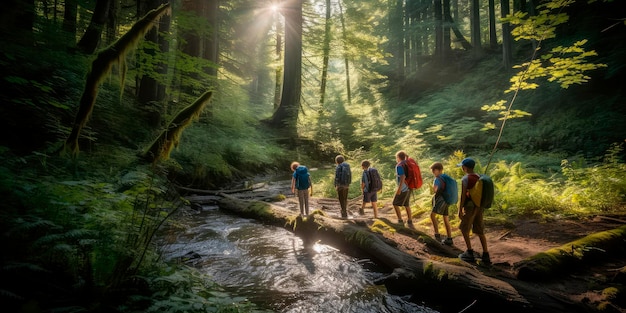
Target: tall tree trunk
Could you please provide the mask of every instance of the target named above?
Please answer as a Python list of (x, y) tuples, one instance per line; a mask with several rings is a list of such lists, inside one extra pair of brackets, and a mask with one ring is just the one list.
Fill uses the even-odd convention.
[(338, 1), (339, 9), (339, 14), (341, 23), (342, 33), (342, 42), (344, 54), (344, 61), (346, 80), (347, 104), (350, 105), (352, 97), (351, 90), (350, 70), (350, 66), (348, 54), (347, 39), (347, 34), (344, 16), (342, 6), (342, 0)]
[(450, 0), (443, 0), (442, 12), (443, 14), (443, 34), (442, 51), (443, 55), (442, 56), (445, 61), (451, 56), (451, 34), (452, 20), (448, 18), (450, 15), (451, 10), (450, 7)]
[(420, 68), (421, 64), (421, 57), (428, 54), (429, 45), (428, 45), (430, 33), (427, 26), (430, 20), (429, 13), (432, 6), (432, 1), (424, 0), (420, 0), (420, 5), (418, 18), (418, 22), (420, 26), (418, 38), (416, 42), (418, 54), (418, 58), (416, 66), (416, 70)]
[(330, 51), (331, 33), (331, 0), (326, 0), (326, 12), (325, 27), (324, 40), (322, 49), (323, 53), (323, 59), (320, 92), (320, 99), (319, 104), (323, 107), (325, 100), (325, 94), (328, 72), (329, 55)]
[(414, 73), (418, 70), (419, 64), (418, 65), (421, 45), (420, 44), (420, 14), (422, 9), (421, 0), (406, 0), (406, 10), (405, 8), (407, 19), (407, 45), (408, 49), (407, 56), (407, 73)]
[(102, 32), (105, 26), (107, 19), (110, 5), (112, 0), (97, 0), (95, 8), (92, 15), (91, 21), (86, 31), (83, 35), (77, 46), (85, 53), (90, 54), (94, 53), (100, 44)]
[(458, 21), (459, 19), (459, 0), (453, 0), (452, 3), (452, 20)]
[[(512, 44), (511, 27), (510, 23), (506, 22), (507, 23), (502, 23), (502, 42), (503, 60), (503, 64), (505, 69), (509, 69), (512, 65)], [(501, 0), (501, 16), (504, 17), (509, 16), (510, 12), (509, 0)]]
[[(201, 44), (201, 39), (196, 32), (192, 31), (186, 31), (181, 34), (181, 36), (186, 44), (180, 48), (185, 54), (196, 57), (202, 57)], [(182, 0), (182, 10), (188, 12), (201, 16), (203, 9), (203, 2), (200, 0)]]
[(473, 48), (470, 42), (468, 42), (459, 29), (455, 25), (454, 21), (451, 16), (447, 16), (445, 19), (450, 20), (450, 24), (453, 32), (454, 32), (456, 38), (461, 44), (464, 49), (469, 51), (473, 49)]
[(481, 34), (480, 19), (480, 7), (479, 0), (471, 0), (471, 40), (473, 47), (473, 55), (476, 57), (482, 55)]
[(442, 0), (434, 0), (434, 10), (435, 32), (435, 60), (439, 63), (444, 63), (443, 38), (443, 17), (442, 4)]
[(0, 32), (5, 36), (10, 36), (17, 41), (25, 46), (31, 46), (34, 40), (33, 33), (33, 29), (35, 18), (35, 0), (10, 0), (2, 2), (2, 10), (0, 10)]
[(275, 128), (284, 130), (285, 135), (292, 139), (297, 138), (297, 129), (296, 125), (300, 103), (301, 92), (302, 34), (302, 21), (303, 23), (302, 10), (303, 0), (288, 0), (283, 2), (282, 12), (285, 18), (285, 42), (284, 75), (282, 93), (280, 105), (270, 120), (270, 125)]
[[(422, 40), (420, 41), (422, 45), (421, 54), (424, 55), (429, 55), (431, 49), (429, 43), (431, 42), (430, 38), (431, 32), (425, 30), (431, 29), (427, 25), (422, 31)], [(431, 12), (435, 10), (429, 10), (431, 4), (432, 6), (432, 1), (426, 0), (421, 0), (424, 5), (424, 10), (422, 14), (422, 24), (427, 23), (432, 20)]]
[(403, 72), (406, 77), (411, 71), (411, 48), (410, 50), (411, 37), (410, 39), (412, 33), (410, 27), (410, 17), (407, 11), (403, 9), (403, 31), (404, 29), (403, 36), (403, 60), (404, 58), (403, 67)]
[[(161, 123), (161, 115), (163, 111), (163, 102), (165, 95), (164, 91), (165, 86), (156, 79), (156, 75), (164, 75), (167, 68), (166, 64), (160, 62), (156, 65), (157, 73), (144, 73), (138, 80), (137, 97), (143, 111), (147, 118), (147, 123), (152, 127), (158, 127)], [(162, 26), (170, 27), (165, 23), (169, 23), (169, 18), (162, 18), (159, 23), (159, 27), (151, 29), (146, 35), (145, 40), (153, 43), (160, 48), (160, 52), (150, 48), (144, 48), (142, 52), (148, 55), (155, 56), (160, 53), (165, 53), (169, 46), (167, 39), (159, 34), (163, 31)], [(158, 7), (162, 4), (167, 2), (164, 0), (149, 0), (138, 7), (140, 17), (149, 11)], [(152, 60), (159, 60), (159, 58), (152, 58)], [(139, 66), (148, 67), (140, 63)]]
[[(107, 18), (105, 39), (106, 45), (108, 45), (114, 42), (118, 36), (118, 19), (120, 8), (120, 0), (112, 0), (109, 8), (109, 12)], [(148, 12), (145, 10), (140, 16)]]
[(65, 0), (65, 7), (63, 19), (62, 30), (68, 33), (68, 37), (72, 39), (72, 46), (76, 45), (75, 44), (76, 36), (77, 27), (76, 29), (77, 18), (78, 0)]
[[(204, 15), (208, 20), (211, 27), (211, 31), (207, 38), (205, 38), (205, 49), (203, 55), (205, 59), (210, 61), (215, 65), (219, 64), (219, 42), (218, 38), (219, 30), (219, 19), (218, 21), (219, 1), (217, 0), (205, 0), (205, 6)], [(210, 75), (217, 81), (218, 66), (211, 66), (205, 72)]]
[(395, 75), (391, 77), (394, 85), (398, 86), (397, 94), (400, 94), (402, 82), (405, 80), (404, 65), (404, 45), (403, 41), (404, 37), (403, 20), (403, 1), (401, 0), (390, 1), (391, 5), (390, 7), (391, 13), (389, 16), (389, 28), (390, 46), (393, 58), (390, 64), (395, 67)]
[(516, 12), (527, 12), (526, 4), (526, 0), (513, 0), (513, 11)]
[(495, 6), (495, 0), (489, 0), (489, 28), (490, 48), (493, 50), (497, 49), (497, 42), (496, 27)]
[(277, 66), (275, 72), (275, 77), (274, 100), (274, 111), (276, 111), (280, 105), (281, 98), (282, 94), (283, 78), (283, 65), (280, 65), (281, 63), (283, 53), (282, 46), (283, 48), (282, 35), (284, 31), (282, 25), (283, 25), (279, 19), (277, 14), (275, 19), (276, 31), (276, 44), (275, 53), (276, 59), (275, 59)]

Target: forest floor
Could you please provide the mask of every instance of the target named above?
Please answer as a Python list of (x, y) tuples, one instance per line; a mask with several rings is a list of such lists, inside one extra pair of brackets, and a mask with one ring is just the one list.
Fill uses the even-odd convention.
[[(541, 221), (537, 219), (522, 219), (507, 221), (506, 225), (494, 225), (486, 217), (486, 234), (492, 265), (487, 271), (481, 270), (488, 275), (509, 280), (516, 280), (515, 263), (539, 253), (595, 233), (620, 227), (626, 223), (626, 216), (596, 216), (583, 219), (555, 219), (548, 221)], [(603, 291), (608, 286), (615, 286), (613, 280), (626, 264), (624, 257), (614, 257), (609, 255), (603, 263), (591, 266), (558, 279), (537, 283), (536, 288), (556, 299), (571, 304), (580, 304), (591, 312), (595, 311), (612, 312), (626, 312), (626, 306), (609, 300)], [(442, 259), (456, 256), (465, 250), (466, 246), (458, 230), (452, 227), (454, 245), (440, 249), (430, 249), (416, 233), (403, 231), (384, 233), (385, 237), (395, 242), (398, 249), (421, 258)], [(327, 215), (339, 218), (339, 208), (337, 199), (317, 198), (310, 198), (311, 211), (321, 208)], [(349, 200), (349, 219), (364, 222), (369, 225), (374, 221), (372, 208), (368, 205), (363, 216), (358, 215), (361, 198)], [(378, 217), (391, 223), (397, 222), (396, 214), (389, 201), (379, 202)], [(432, 226), (428, 212), (413, 220), (415, 230), (433, 236)], [(289, 197), (284, 201), (274, 204), (298, 211), (297, 198)], [(482, 248), (476, 235), (471, 237), (472, 245), (475, 251), (481, 253)], [(402, 211), (402, 215), (406, 225), (406, 212)], [(439, 217), (440, 228), (443, 228), (441, 217)], [(451, 214), (456, 214), (456, 210), (451, 210)]]

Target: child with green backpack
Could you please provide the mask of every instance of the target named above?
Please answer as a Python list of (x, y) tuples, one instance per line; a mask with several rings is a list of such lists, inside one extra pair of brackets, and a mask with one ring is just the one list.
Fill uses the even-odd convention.
[(458, 215), (461, 222), (459, 227), (465, 241), (467, 249), (465, 252), (459, 255), (460, 259), (467, 262), (475, 262), (475, 255), (470, 238), (470, 231), (478, 236), (483, 249), (481, 258), (483, 263), (487, 265), (491, 264), (490, 257), (488, 250), (486, 237), (484, 233), (484, 222), (483, 217), (484, 207), (481, 207), (481, 200), (475, 195), (473, 199), (471, 194), (475, 194), (473, 188), (478, 185), (481, 176), (474, 172), (475, 162), (472, 158), (465, 158), (457, 166), (461, 167), (465, 174), (462, 179), (462, 188), (460, 198)]

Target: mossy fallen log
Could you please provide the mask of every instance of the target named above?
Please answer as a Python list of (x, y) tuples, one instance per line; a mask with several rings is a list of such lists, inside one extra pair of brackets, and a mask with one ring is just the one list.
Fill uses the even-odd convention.
[(626, 225), (614, 229), (592, 234), (585, 237), (546, 251), (534, 255), (515, 264), (517, 278), (521, 280), (526, 280), (535, 281), (552, 279), (571, 272), (575, 271), (580, 268), (601, 259), (606, 259), (607, 255), (617, 256), (626, 254)]
[[(358, 251), (366, 254), (374, 261), (390, 270), (390, 274), (376, 281), (377, 284), (384, 284), (390, 293), (395, 294), (412, 295), (416, 301), (437, 303), (446, 306), (445, 311), (459, 311), (469, 304), (475, 301), (473, 308), (488, 309), (505, 308), (510, 312), (525, 311), (533, 306), (511, 285), (506, 281), (485, 275), (480, 271), (455, 258), (446, 263), (417, 257), (403, 252), (388, 243), (383, 236), (372, 230), (364, 223), (353, 220), (343, 220), (329, 217), (318, 211), (304, 219), (298, 216), (297, 212), (267, 202), (242, 200), (226, 194), (221, 194), (222, 198), (217, 202), (220, 208), (244, 217), (253, 218), (268, 224), (286, 228), (301, 237), (306, 244), (319, 241), (345, 251)], [(454, 301), (449, 301), (450, 297), (454, 297)]]

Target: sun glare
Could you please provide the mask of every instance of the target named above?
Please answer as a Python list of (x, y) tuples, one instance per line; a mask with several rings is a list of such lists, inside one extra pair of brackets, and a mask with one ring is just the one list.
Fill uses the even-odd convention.
[(278, 12), (280, 8), (278, 4), (274, 4), (270, 6), (270, 9), (274, 12)]

